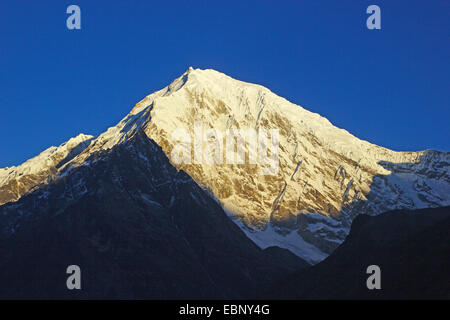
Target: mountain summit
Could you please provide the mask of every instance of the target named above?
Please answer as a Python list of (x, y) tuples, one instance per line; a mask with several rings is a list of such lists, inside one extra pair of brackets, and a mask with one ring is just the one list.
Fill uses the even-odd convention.
[[(62, 179), (77, 167), (90, 166), (101, 159), (98, 155), (125, 143), (141, 131), (159, 146), (177, 170), (183, 170), (221, 206), (232, 220), (260, 247), (279, 246), (287, 249), (311, 263), (320, 261), (333, 251), (347, 236), (352, 220), (361, 213), (372, 215), (395, 209), (412, 209), (450, 205), (450, 153), (436, 151), (396, 152), (359, 139), (345, 130), (335, 127), (326, 119), (278, 96), (265, 87), (240, 81), (214, 70), (190, 69), (165, 88), (149, 95), (135, 105), (129, 114), (116, 125), (94, 139), (86, 136), (79, 147), (63, 162), (37, 177), (31, 173), (24, 173), (32, 181), (17, 194), (11, 191), (14, 187), (6, 177), (6, 170), (0, 171), (0, 194), (4, 202), (16, 200), (26, 192), (34, 190), (31, 185), (43, 184)], [(185, 162), (174, 161), (173, 155), (180, 144), (180, 137), (175, 132), (188, 132), (188, 139), (183, 142), (185, 151), (192, 151), (197, 147), (201, 149), (203, 158), (217, 155), (211, 145), (212, 140), (225, 146), (225, 139), (217, 133), (236, 132), (236, 141), (243, 141), (246, 152), (242, 163), (227, 163), (225, 153), (219, 153), (220, 161), (212, 163), (197, 161), (195, 152), (189, 153)], [(277, 132), (277, 151), (271, 150), (268, 141), (275, 136), (269, 135), (264, 143), (271, 155), (276, 154), (277, 170), (270, 174), (262, 174), (265, 164), (248, 162), (251, 157), (250, 140), (241, 134), (246, 130)], [(216, 133), (211, 141), (210, 129)], [(13, 196), (4, 195), (12, 192)]]

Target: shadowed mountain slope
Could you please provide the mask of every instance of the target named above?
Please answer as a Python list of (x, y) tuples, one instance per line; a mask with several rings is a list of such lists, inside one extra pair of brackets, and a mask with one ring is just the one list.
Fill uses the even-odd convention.
[[(325, 260), (314, 266), (293, 274), (278, 283), (267, 293), (266, 297), (293, 299), (450, 299), (450, 251), (449, 247), (450, 239), (450, 206), (441, 208), (414, 210), (415, 211), (400, 210), (389, 212), (376, 216), (359, 215), (353, 222), (350, 233), (344, 243), (339, 247)], [(366, 281), (369, 276), (366, 272), (368, 265), (378, 265), (381, 270), (381, 290), (367, 290)]]
[[(0, 298), (251, 298), (281, 276), (308, 265), (287, 250), (278, 248), (260, 249), (230, 220), (220, 206), (185, 173), (173, 168), (160, 148), (144, 134), (139, 131), (124, 143), (107, 150), (92, 154), (82, 166), (69, 168), (47, 185), (24, 196), (18, 201), (0, 206)], [(69, 291), (66, 287), (66, 267), (73, 264), (81, 266), (82, 290)]]

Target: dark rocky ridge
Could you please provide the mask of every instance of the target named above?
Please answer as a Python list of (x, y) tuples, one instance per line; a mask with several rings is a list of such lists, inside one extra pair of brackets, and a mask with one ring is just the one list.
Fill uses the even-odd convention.
[[(123, 143), (109, 150), (92, 154), (85, 165), (72, 169), (48, 184), (24, 196), (19, 201), (0, 205), (0, 298), (123, 298), (255, 298), (260, 291), (286, 274), (309, 265), (288, 251), (280, 248), (260, 249), (229, 219), (219, 205), (186, 174), (172, 167), (162, 150), (141, 131)], [(82, 290), (67, 290), (66, 285), (66, 267), (73, 264), (81, 266)]]
[[(450, 299), (450, 206), (441, 208), (425, 209), (411, 211), (399, 210), (388, 212), (377, 216), (359, 215), (353, 222), (350, 233), (342, 245), (335, 250), (327, 259), (312, 267), (298, 271), (284, 279), (275, 285), (265, 294), (265, 298), (288, 299)], [(367, 267), (374, 264), (381, 268), (381, 290), (367, 290), (366, 281), (369, 276), (366, 272)]]

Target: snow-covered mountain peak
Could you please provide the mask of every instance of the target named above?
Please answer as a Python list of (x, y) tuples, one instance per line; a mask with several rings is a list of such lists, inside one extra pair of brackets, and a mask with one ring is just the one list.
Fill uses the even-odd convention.
[(58, 146), (52, 146), (48, 148), (42, 152), (38, 155), (28, 160), (22, 164), (16, 167), (16, 166), (4, 168), (1, 170), (17, 170), (24, 174), (35, 173), (41, 170), (42, 168), (47, 166), (47, 164), (52, 162), (52, 157), (58, 157), (62, 155), (66, 156), (70, 151), (81, 143), (92, 140), (93, 136), (84, 134), (81, 133), (75, 137), (71, 138), (67, 141)]
[[(92, 155), (112, 148), (127, 141), (138, 132), (143, 132), (160, 146), (175, 167), (186, 172), (218, 201), (234, 221), (261, 247), (276, 245), (287, 248), (310, 262), (316, 262), (323, 258), (341, 243), (347, 234), (352, 220), (358, 213), (375, 214), (394, 209), (411, 209), (437, 206), (450, 205), (450, 153), (436, 151), (396, 152), (359, 139), (345, 130), (335, 127), (325, 118), (279, 96), (262, 86), (237, 80), (212, 69), (203, 70), (191, 68), (164, 88), (149, 95), (136, 104), (120, 122), (92, 140), (86, 136), (87, 145), (79, 152), (74, 153), (50, 173), (57, 175), (67, 174), (75, 166), (88, 166)], [(278, 169), (274, 174), (261, 174), (263, 165), (259, 163), (249, 163), (249, 152), (243, 164), (227, 164), (225, 151), (222, 163), (195, 163), (194, 149), (196, 124), (200, 124), (200, 146), (203, 156), (211, 155), (210, 142), (204, 135), (209, 128), (225, 134), (228, 130), (263, 130), (269, 134), (267, 142), (271, 140), (272, 130), (278, 130), (279, 142), (277, 161)], [(172, 159), (172, 151), (181, 142), (174, 133), (182, 129), (190, 137), (191, 145), (190, 162), (179, 163)], [(5, 176), (5, 170), (0, 171), (0, 179)]]
[(28, 160), (21, 165), (0, 169), (0, 205), (7, 202), (16, 200), (29, 191), (33, 187), (50, 179), (53, 174), (57, 172), (59, 168), (71, 160), (85, 149), (89, 144), (93, 138), (93, 136), (83, 134), (79, 134), (58, 146), (52, 146), (42, 152), (38, 155)]
[[(259, 238), (276, 238), (281, 234), (286, 235), (296, 231), (304, 238), (328, 253), (344, 238), (353, 217), (360, 213), (374, 214), (397, 208), (416, 208), (450, 204), (449, 153), (424, 151), (418, 152), (396, 152), (359, 139), (345, 130), (335, 127), (325, 118), (288, 101), (262, 86), (240, 81), (214, 70), (194, 69), (178, 78), (167, 88), (144, 99), (147, 110), (145, 128), (147, 135), (158, 143), (169, 157), (174, 147), (178, 142), (173, 136), (174, 131), (181, 128), (190, 133), (193, 140), (195, 123), (201, 122), (203, 130), (211, 128), (224, 132), (228, 129), (264, 129), (268, 132), (272, 129), (278, 129), (280, 134), (279, 155), (279, 172), (271, 177), (258, 174), (259, 165), (241, 165), (173, 164), (185, 171), (217, 198), (224, 208), (246, 228), (250, 228), (255, 239), (260, 232), (268, 232), (266, 228), (269, 220), (279, 233)], [(339, 221), (338, 226), (334, 221), (319, 219), (320, 214), (325, 218)], [(275, 242), (265, 241), (269, 245)]]
[[(73, 164), (82, 165), (93, 152), (108, 149), (124, 141), (141, 129), (162, 148), (174, 166), (185, 171), (213, 195), (236, 222), (261, 246), (277, 245), (286, 247), (309, 261), (316, 261), (330, 252), (345, 238), (353, 218), (360, 213), (375, 214), (393, 209), (404, 208), (410, 209), (450, 204), (450, 153), (434, 151), (406, 152), (396, 152), (359, 139), (345, 130), (335, 127), (324, 117), (286, 100), (260, 85), (240, 81), (212, 69), (189, 69), (166, 87), (149, 95), (135, 105), (131, 112), (118, 124), (96, 138), (86, 150), (73, 160)], [(269, 133), (273, 128), (279, 132), (278, 172), (274, 175), (261, 175), (259, 164), (213, 164), (175, 163), (171, 158), (172, 149), (180, 142), (173, 135), (176, 130), (185, 129), (193, 142), (195, 123), (200, 123), (203, 131), (212, 128), (223, 133), (229, 130), (265, 129)], [(209, 143), (204, 140), (201, 146), (206, 147)]]

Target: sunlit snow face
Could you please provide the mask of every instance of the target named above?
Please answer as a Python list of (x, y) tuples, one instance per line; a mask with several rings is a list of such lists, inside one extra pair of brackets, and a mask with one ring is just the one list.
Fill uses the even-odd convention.
[(172, 140), (177, 142), (174, 146), (171, 152), (171, 161), (177, 165), (183, 164), (206, 165), (231, 165), (235, 164), (246, 165), (258, 165), (260, 174), (265, 175), (277, 175), (279, 167), (279, 129), (270, 129), (270, 145), (269, 149), (267, 143), (268, 137), (267, 130), (260, 128), (257, 130), (253, 128), (241, 129), (226, 129), (225, 131), (214, 128), (204, 129), (206, 126), (199, 121), (195, 121), (193, 130), (190, 132), (186, 129), (182, 128), (178, 128), (172, 132)]

